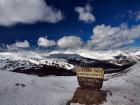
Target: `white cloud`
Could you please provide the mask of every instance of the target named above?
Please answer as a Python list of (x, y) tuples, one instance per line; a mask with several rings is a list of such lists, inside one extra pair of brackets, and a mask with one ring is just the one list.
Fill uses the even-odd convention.
[(76, 6), (75, 11), (78, 12), (79, 16), (79, 20), (82, 21), (87, 22), (85, 23), (90, 23), (95, 21), (95, 17), (92, 13), (92, 7), (88, 4), (84, 7), (77, 7)]
[(30, 47), (30, 43), (26, 40), (22, 41), (24, 42), (20, 41), (16, 41), (14, 44), (8, 45), (7, 44), (7, 49), (10, 50), (18, 50), (19, 48), (24, 49), (25, 48), (29, 48)]
[(136, 19), (137, 21), (140, 20), (140, 11), (139, 11), (135, 13), (136, 15)]
[(65, 48), (63, 49), (68, 48), (78, 48), (82, 46), (83, 44), (83, 42), (79, 37), (75, 36), (66, 36), (62, 37), (61, 39), (59, 39), (57, 43), (60, 48)]
[(30, 43), (26, 40), (22, 41), (24, 42), (17, 41), (15, 44), (17, 47), (22, 48), (26, 48), (30, 47)]
[(37, 44), (38, 42), (38, 46), (46, 47), (50, 47), (56, 45), (56, 42), (52, 40), (48, 40), (48, 39), (44, 37), (41, 37), (39, 38)]
[(138, 21), (140, 20), (140, 11), (136, 11), (130, 10), (129, 9), (128, 14), (124, 14), (123, 13), (124, 17), (128, 17), (133, 20)]
[(13, 25), (17, 23), (24, 23), (29, 24), (34, 23), (39, 21), (42, 22), (55, 23), (63, 19), (63, 16), (60, 10), (58, 10), (52, 7), (47, 5), (45, 1), (46, 0), (0, 0), (0, 25), (7, 26)]
[(127, 25), (123, 25), (125, 24), (118, 26), (120, 27), (115, 27), (107, 26), (103, 24), (104, 25), (99, 25), (94, 28), (93, 31), (93, 37), (92, 35), (91, 40), (88, 41), (88, 46), (90, 47), (94, 47), (95, 49), (102, 50), (111, 49), (120, 48), (126, 45), (129, 45), (134, 43), (137, 38), (140, 38), (140, 25), (134, 26), (132, 28), (128, 28)]

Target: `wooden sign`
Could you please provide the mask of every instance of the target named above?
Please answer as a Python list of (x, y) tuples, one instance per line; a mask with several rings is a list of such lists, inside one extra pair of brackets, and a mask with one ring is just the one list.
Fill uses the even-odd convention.
[(78, 80), (79, 85), (82, 87), (86, 87), (91, 88), (98, 89), (102, 88), (103, 81), (104, 75), (104, 70), (101, 68), (92, 68), (84, 67), (81, 67), (77, 68), (76, 72)]

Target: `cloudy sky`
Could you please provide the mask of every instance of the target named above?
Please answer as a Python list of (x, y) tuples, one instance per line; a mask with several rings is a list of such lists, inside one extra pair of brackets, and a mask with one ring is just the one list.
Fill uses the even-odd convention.
[(0, 0), (0, 47), (14, 48), (44, 48), (48, 49), (52, 48), (61, 49), (72, 49), (83, 48), (97, 50), (104, 50), (124, 48), (140, 47), (140, 0)]

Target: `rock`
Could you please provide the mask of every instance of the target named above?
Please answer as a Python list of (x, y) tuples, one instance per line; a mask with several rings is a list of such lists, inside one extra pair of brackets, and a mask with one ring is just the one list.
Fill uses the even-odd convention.
[(15, 86), (19, 87), (19, 86), (23, 87), (27, 86), (25, 84), (15, 83)]
[(84, 88), (78, 87), (75, 92), (73, 97), (69, 105), (72, 105), (70, 104), (74, 105), (74, 103), (77, 103), (87, 105), (94, 105), (92, 104), (97, 105), (102, 104), (105, 100), (106, 102), (106, 98), (107, 92), (103, 90), (97, 90), (89, 88)]

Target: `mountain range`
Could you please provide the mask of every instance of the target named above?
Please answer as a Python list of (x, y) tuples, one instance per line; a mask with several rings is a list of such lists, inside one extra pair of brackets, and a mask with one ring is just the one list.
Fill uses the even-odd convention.
[(54, 75), (61, 76), (66, 76), (66, 75), (70, 76), (75, 75), (76, 66), (77, 68), (78, 66), (85, 67), (100, 67), (104, 69), (105, 73), (112, 73), (119, 72), (125, 69), (126, 69), (140, 61), (140, 51), (135, 51), (131, 52), (125, 51), (92, 51), (82, 50), (78, 50), (76, 51), (61, 51), (45, 52), (30, 51), (4, 52), (0, 52), (0, 69), (4, 71), (9, 71), (23, 73), (28, 74), (32, 74), (40, 76)]

